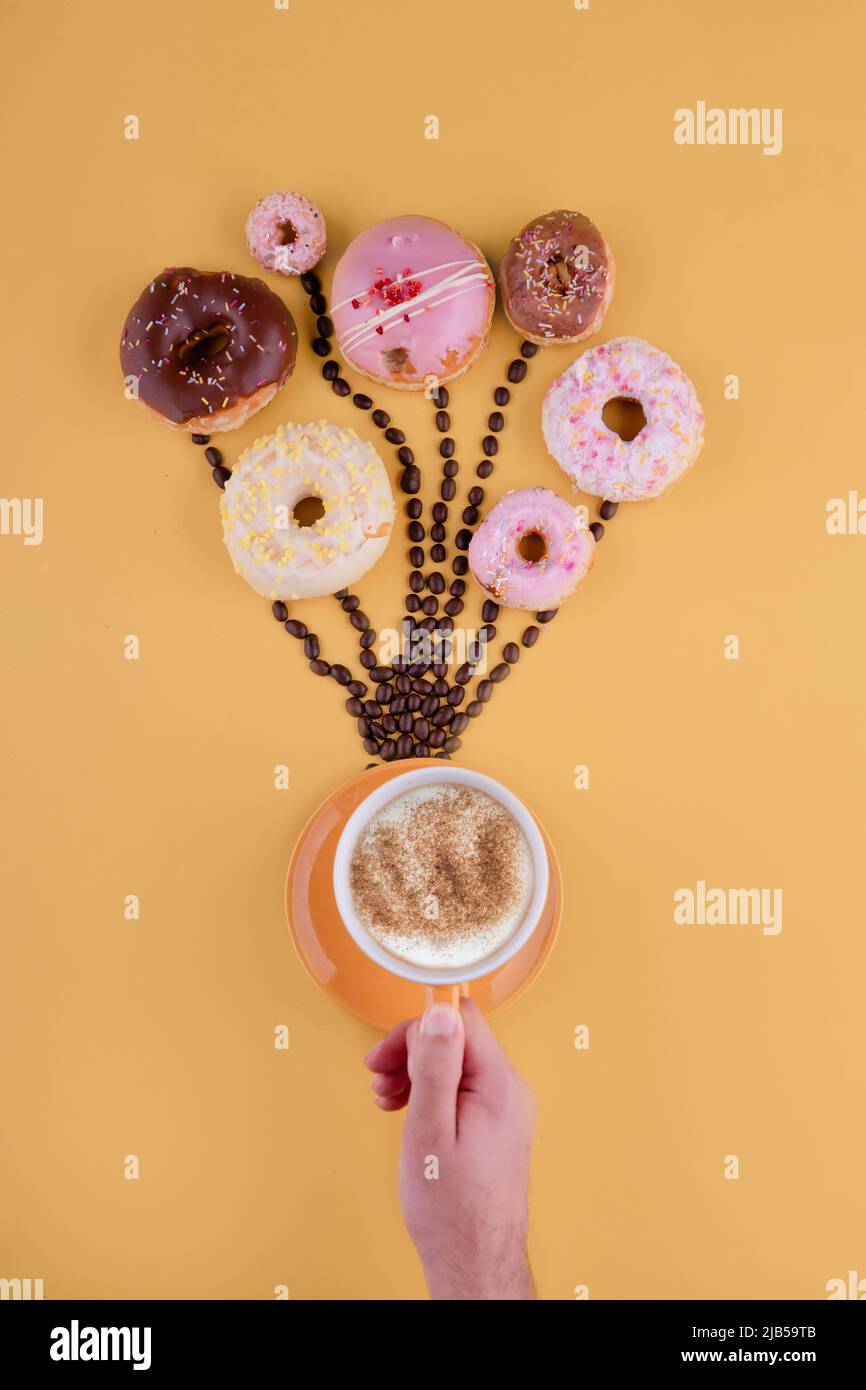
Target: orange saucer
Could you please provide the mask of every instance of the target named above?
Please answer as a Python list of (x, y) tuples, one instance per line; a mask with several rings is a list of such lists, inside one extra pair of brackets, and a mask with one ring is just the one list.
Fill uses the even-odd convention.
[[(337, 1003), (368, 1024), (385, 1032), (402, 1019), (420, 1016), (431, 993), (428, 987), (399, 977), (371, 961), (352, 940), (337, 911), (332, 882), (334, 851), (345, 823), (368, 792), (407, 770), (405, 761), (364, 771), (333, 792), (311, 817), (295, 845), (286, 880), (286, 912), (291, 939), (307, 972)], [(549, 859), (550, 891), (538, 926), (525, 946), (500, 969), (459, 987), (460, 992), (472, 998), (486, 1015), (494, 1015), (512, 1003), (530, 986), (546, 962), (556, 938), (562, 911), (562, 881), (560, 867), (547, 834), (539, 824)], [(416, 759), (409, 767), (436, 766), (447, 778), (447, 765), (435, 759)], [(437, 996), (450, 997), (452, 990), (437, 991)]]

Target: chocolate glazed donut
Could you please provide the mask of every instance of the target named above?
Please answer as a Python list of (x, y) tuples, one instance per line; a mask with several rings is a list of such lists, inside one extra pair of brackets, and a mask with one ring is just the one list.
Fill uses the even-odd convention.
[(297, 328), (285, 304), (261, 280), (225, 272), (202, 272), (189, 268), (168, 268), (152, 280), (131, 309), (124, 326), (119, 356), (125, 377), (136, 379), (138, 398), (146, 409), (175, 429), (211, 433), (235, 429), (268, 403), (293, 372), (297, 351)]
[(579, 343), (599, 330), (612, 298), (615, 284), (615, 264), (612, 252), (594, 223), (581, 213), (559, 209), (535, 219), (511, 240), (501, 264), (500, 285), (506, 314), (513, 327), (531, 342), (539, 345)]

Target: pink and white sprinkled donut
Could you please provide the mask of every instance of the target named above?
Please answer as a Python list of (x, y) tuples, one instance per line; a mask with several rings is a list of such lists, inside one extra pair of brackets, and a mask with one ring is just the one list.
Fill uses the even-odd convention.
[(421, 389), (431, 376), (443, 384), (464, 372), (486, 346), (495, 300), (495, 281), (479, 249), (441, 221), (421, 216), (400, 216), (368, 228), (352, 242), (336, 266), (333, 277), (330, 312), (341, 351), (351, 365), (369, 379), (401, 389)]
[(324, 255), (326, 248), (326, 227), (323, 215), (317, 206), (303, 195), (288, 191), (270, 193), (258, 202), (248, 216), (245, 229), (249, 253), (265, 269), (287, 275), (299, 275), (312, 269)]
[[(468, 551), (470, 569), (477, 582), (497, 603), (526, 611), (557, 609), (576, 589), (591, 568), (595, 556), (596, 542), (587, 525), (585, 509), (577, 509), (557, 494), (542, 487), (508, 492), (491, 510), (474, 535)], [(526, 559), (519, 548), (527, 537), (535, 538), (535, 544), (542, 552), (537, 560)]]
[[(586, 351), (550, 386), (542, 406), (542, 428), (548, 450), (571, 479), (576, 489), (615, 503), (659, 497), (693, 464), (703, 445), (704, 416), (694, 386), (684, 372), (665, 352), (636, 337), (621, 337)], [(633, 439), (627, 442), (605, 424), (602, 414), (605, 405), (616, 398), (639, 402), (647, 422)]]

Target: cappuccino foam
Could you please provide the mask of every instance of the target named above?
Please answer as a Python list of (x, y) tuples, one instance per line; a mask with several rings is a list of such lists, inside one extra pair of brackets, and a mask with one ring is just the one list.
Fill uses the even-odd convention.
[(506, 943), (522, 923), (532, 897), (533, 877), (531, 850), (520, 826), (501, 803), (480, 790), (461, 784), (428, 784), (397, 797), (374, 815), (358, 837), (350, 865), (350, 885), (355, 911), (370, 936), (390, 953), (417, 966), (438, 969), (473, 965)]

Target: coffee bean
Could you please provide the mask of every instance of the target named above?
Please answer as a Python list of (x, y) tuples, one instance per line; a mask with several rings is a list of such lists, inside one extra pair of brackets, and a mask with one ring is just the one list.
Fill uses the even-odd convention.
[(444, 434), (450, 429), (450, 417), (446, 411), (442, 410), (438, 410), (435, 415), (435, 424), (438, 431)]
[(437, 749), (442, 748), (445, 743), (447, 738), (447, 734), (445, 728), (433, 728), (430, 733), (428, 740), (429, 746), (433, 749)]
[[(433, 596), (424, 597), (422, 604), (422, 611), (430, 618), (438, 612), (438, 600)], [(435, 624), (427, 630), (432, 632), (435, 628)]]
[(226, 484), (231, 476), (231, 472), (227, 467), (220, 465), (212, 469), (212, 477), (219, 487), (224, 490)]
[(465, 594), (466, 588), (466, 583), (462, 580), (455, 579), (450, 585), (449, 592), (456, 598), (460, 598)]
[(395, 716), (389, 712), (383, 716), (382, 725), (386, 732), (391, 735), (398, 731), (398, 722)]
[(443, 468), (443, 474), (446, 479), (452, 479), (457, 476), (459, 469), (459, 465), (457, 459), (451, 458), (444, 463)]
[(455, 736), (447, 738), (444, 748), (446, 757), (460, 748), (462, 742), (460, 738)]
[(375, 692), (375, 700), (381, 707), (389, 704), (393, 695), (393, 691), (390, 685), (384, 682), (377, 685)]
[(415, 494), (420, 490), (421, 480), (420, 470), (415, 466), (410, 466), (405, 469), (400, 480), (400, 486), (402, 491), (408, 494)]
[(415, 613), (420, 610), (421, 604), (420, 598), (415, 593), (410, 593), (406, 597), (404, 606), (408, 612)]
[(362, 650), (359, 659), (362, 666), (368, 670), (376, 664), (376, 658), (374, 652), (367, 650)]
[(465, 576), (469, 568), (469, 563), (466, 555), (457, 555), (452, 562), (452, 570), (455, 575), (459, 577)]
[(334, 326), (332, 321), (326, 314), (322, 314), (317, 319), (317, 328), (319, 335), (325, 338), (333, 336), (334, 332)]
[(274, 618), (278, 621), (285, 623), (288, 617), (288, 610), (286, 604), (280, 600), (277, 600), (272, 603), (272, 611)]
[(391, 668), (387, 666), (379, 664), (375, 664), (370, 670), (371, 679), (377, 682), (386, 682), (390, 680), (393, 674)]
[(193, 433), (191, 436), (192, 442), (197, 445), (207, 445), (210, 439), (210, 435), (198, 433)]
[(445, 604), (444, 609), (445, 614), (452, 618), (460, 615), (464, 608), (464, 604), (462, 600), (458, 598), (452, 598)]
[(413, 741), (409, 734), (404, 732), (400, 736), (397, 741), (397, 753), (400, 758), (406, 758), (412, 756), (413, 748)]
[[(470, 721), (468, 715), (464, 712), (458, 712), (452, 720), (450, 727), (451, 733), (455, 735), (461, 734), (468, 726)], [(446, 742), (446, 749), (448, 745)]]
[(318, 336), (312, 340), (311, 345), (314, 352), (321, 357), (327, 357), (331, 350), (330, 343), (327, 337)]
[(465, 685), (471, 680), (474, 669), (471, 663), (467, 662), (459, 667), (454, 676), (455, 682), (460, 685)]
[(380, 754), (384, 761), (393, 761), (397, 754), (397, 746), (395, 741), (389, 737), (381, 744)]
[(432, 562), (437, 564), (442, 563), (447, 559), (447, 552), (444, 545), (437, 543), (432, 546), (430, 552), (430, 557)]
[(485, 623), (494, 623), (499, 615), (499, 605), (491, 599), (486, 599), (482, 606), (482, 618)]
[(363, 741), (363, 749), (369, 754), (377, 754), (379, 751), (379, 745), (377, 741), (371, 737), (366, 737)]
[(358, 597), (350, 594), (346, 592), (344, 597), (344, 590), (334, 596), (340, 598), (341, 606), (345, 612), (350, 613), (359, 608), (360, 601)]
[(421, 517), (423, 509), (423, 504), (419, 498), (413, 496), (406, 504), (405, 510), (408, 517), (413, 520), (417, 520)]
[(535, 645), (540, 635), (540, 631), (537, 627), (530, 625), (523, 632), (521, 640), (524, 647), (529, 648)]
[(346, 667), (340, 664), (336, 664), (329, 669), (331, 675), (340, 686), (347, 686), (352, 678), (350, 670)]
[(430, 731), (430, 726), (425, 716), (421, 716), (415, 720), (414, 727), (415, 738), (420, 742), (426, 742)]
[(412, 546), (408, 552), (408, 559), (416, 570), (424, 563), (424, 552), (422, 548), (418, 546)]
[(391, 664), (392, 670), (395, 676), (405, 674), (409, 671), (409, 664), (404, 658), (392, 658)]
[(411, 679), (406, 673), (400, 673), (395, 679), (395, 687), (398, 693), (404, 696), (411, 692), (412, 684)]
[(415, 459), (414, 452), (407, 444), (397, 450), (397, 457), (399, 461), (404, 467), (408, 467), (415, 463)]
[(439, 543), (445, 540), (446, 534), (446, 530), (443, 524), (439, 523), (434, 523), (430, 530), (430, 537), (432, 541)]
[(461, 518), (465, 525), (471, 527), (477, 523), (479, 517), (479, 513), (478, 509), (472, 506), (467, 506), (463, 511)]
[(480, 681), (476, 689), (476, 696), (479, 701), (486, 703), (490, 698), (495, 687), (490, 679), (485, 679)]
[(308, 630), (306, 624), (299, 620), (290, 618), (285, 623), (285, 628), (288, 634), (297, 639), (301, 639), (306, 637)]
[(317, 635), (313, 633), (308, 633), (304, 640), (304, 653), (307, 658), (311, 660), (319, 656), (320, 650), (320, 644)]
[(490, 414), (488, 418), (488, 428), (495, 433), (500, 432), (503, 428), (505, 423), (503, 414), (499, 411), (495, 411)]
[(418, 594), (422, 592), (424, 588), (424, 576), (418, 569), (414, 569), (410, 574), (409, 579), (409, 585), (412, 592)]
[(432, 508), (432, 515), (433, 521), (441, 524), (448, 520), (448, 507), (442, 502), (435, 502)]
[(602, 523), (598, 522), (594, 522), (588, 528), (597, 543), (603, 538), (605, 529)]
[(422, 542), (425, 538), (425, 527), (418, 521), (411, 521), (407, 528), (407, 534), (409, 539), (414, 542)]
[(430, 749), (428, 744), (424, 743), (420, 743), (415, 746), (414, 755), (417, 758), (430, 757)]
[(453, 707), (459, 706), (463, 701), (465, 697), (465, 689), (461, 686), (456, 686), (449, 691), (447, 697), (447, 703)]
[(311, 295), (318, 294), (321, 289), (321, 284), (317, 275), (312, 271), (304, 272), (300, 277), (300, 283), (306, 294)]
[(440, 455), (445, 459), (450, 459), (454, 455), (456, 447), (454, 439), (450, 437), (445, 437), (440, 441), (439, 448)]
[(437, 388), (433, 395), (433, 399), (438, 408), (445, 409), (449, 403), (449, 393), (446, 387), (442, 386)]
[(454, 539), (454, 543), (457, 549), (464, 551), (468, 549), (472, 539), (472, 532), (467, 529), (463, 528), (457, 532)]
[(544, 610), (536, 612), (536, 621), (542, 624), (546, 624), (550, 622), (555, 618), (558, 611), (556, 608), (552, 610)]
[(335, 592), (334, 596), (337, 600), (342, 602), (344, 600), (349, 596), (349, 592), (348, 588), (343, 588)]
[(382, 723), (378, 721), (371, 721), (371, 734), (381, 741), (386, 736), (384, 727)]
[(434, 572), (427, 576), (427, 586), (431, 593), (435, 595), (440, 595), (445, 591), (446, 583), (444, 576), (438, 572)]
[(325, 313), (327, 308), (327, 303), (325, 298), (318, 290), (310, 296), (310, 309), (316, 315), (321, 315)]
[(469, 491), (467, 499), (470, 505), (476, 508), (479, 508), (485, 497), (484, 489), (474, 485)]
[(369, 622), (368, 616), (359, 609), (350, 614), (350, 623), (358, 632), (363, 632), (368, 628)]
[(338, 376), (331, 383), (333, 392), (339, 396), (344, 397), (350, 394), (351, 388), (348, 382), (343, 378)]
[(481, 638), (486, 642), (491, 642), (496, 635), (497, 630), (494, 624), (488, 623), (481, 628), (480, 633)]
[(470, 702), (467, 706), (465, 711), (470, 719), (478, 717), (483, 711), (484, 705), (482, 701), (477, 699)]
[(217, 448), (212, 446), (205, 449), (205, 458), (210, 465), (215, 468), (221, 464), (223, 460), (222, 452)]
[(373, 404), (372, 398), (365, 394), (356, 392), (353, 396), (353, 403), (358, 409), (365, 410), (370, 410)]
[(368, 688), (366, 684), (358, 680), (354, 680), (349, 683), (347, 688), (351, 696), (362, 698), (366, 695)]
[(456, 495), (457, 488), (453, 479), (445, 478), (440, 486), (440, 495), (444, 501), (449, 502), (453, 500)]
[(325, 661), (317, 658), (309, 662), (310, 669), (318, 676), (326, 676), (330, 674), (330, 665)]
[(393, 696), (390, 707), (391, 712), (396, 715), (404, 713), (406, 709), (406, 697), (398, 693)]
[(371, 647), (374, 643), (376, 639), (376, 632), (372, 627), (368, 627), (359, 639), (360, 646), (364, 649)]
[(511, 394), (507, 387), (503, 386), (499, 386), (494, 391), (493, 396), (495, 404), (500, 407), (507, 405), (510, 399)]
[(420, 712), (428, 719), (435, 713), (439, 706), (439, 702), (435, 695), (429, 695), (422, 700), (420, 707)]
[(362, 716), (363, 712), (363, 705), (361, 700), (354, 696), (350, 696), (345, 702), (345, 707), (347, 711), (351, 716), (356, 717)]
[[(434, 694), (440, 698), (446, 698), (450, 687), (446, 675), (441, 673), (443, 668), (438, 666), (433, 668), (436, 678), (433, 687)], [(448, 668), (446, 664), (443, 670), (447, 673)]]
[(527, 358), (531, 358), (535, 356), (539, 349), (537, 344), (536, 344), (527, 340), (522, 342), (520, 350), (523, 357)]
[(330, 360), (323, 365), (322, 370), (322, 375), (325, 380), (329, 382), (333, 382), (339, 374), (339, 366), (336, 361)]
[(385, 437), (387, 441), (395, 445), (401, 445), (405, 443), (406, 436), (401, 430), (395, 427), (391, 427), (385, 431)]
[(450, 724), (453, 714), (452, 709), (448, 706), (441, 706), (432, 717), (432, 724), (436, 727), (444, 727)]
[(370, 730), (371, 722), (368, 716), (361, 714), (357, 720), (357, 725), (358, 731), (362, 738), (369, 736)]
[(510, 667), (507, 663), (503, 662), (493, 667), (490, 673), (490, 679), (494, 684), (498, 684), (507, 678), (510, 674)]
[(406, 706), (407, 710), (413, 713), (417, 712), (421, 707), (422, 704), (421, 697), (413, 693), (406, 697)]
[(404, 733), (410, 733), (414, 726), (414, 720), (413, 716), (410, 712), (406, 711), (400, 713), (398, 723), (400, 731)]
[(617, 512), (619, 504), (617, 502), (609, 500), (604, 500), (599, 508), (601, 517), (606, 521), (613, 519)]
[(520, 656), (520, 648), (516, 643), (511, 642), (506, 644), (503, 650), (503, 657), (506, 663), (512, 665), (518, 661)]
[(476, 473), (479, 478), (486, 479), (491, 475), (494, 469), (494, 465), (488, 460), (484, 460), (477, 465), (476, 469)]
[(417, 694), (424, 698), (429, 695), (432, 687), (428, 681), (419, 676), (415, 676), (412, 680), (412, 687), (413, 693)]
[(371, 418), (376, 426), (383, 429), (390, 423), (390, 415), (384, 410), (376, 408), (373, 413)]
[(507, 372), (507, 378), (512, 384), (522, 382), (527, 374), (526, 362), (519, 359), (514, 359), (509, 365)]

